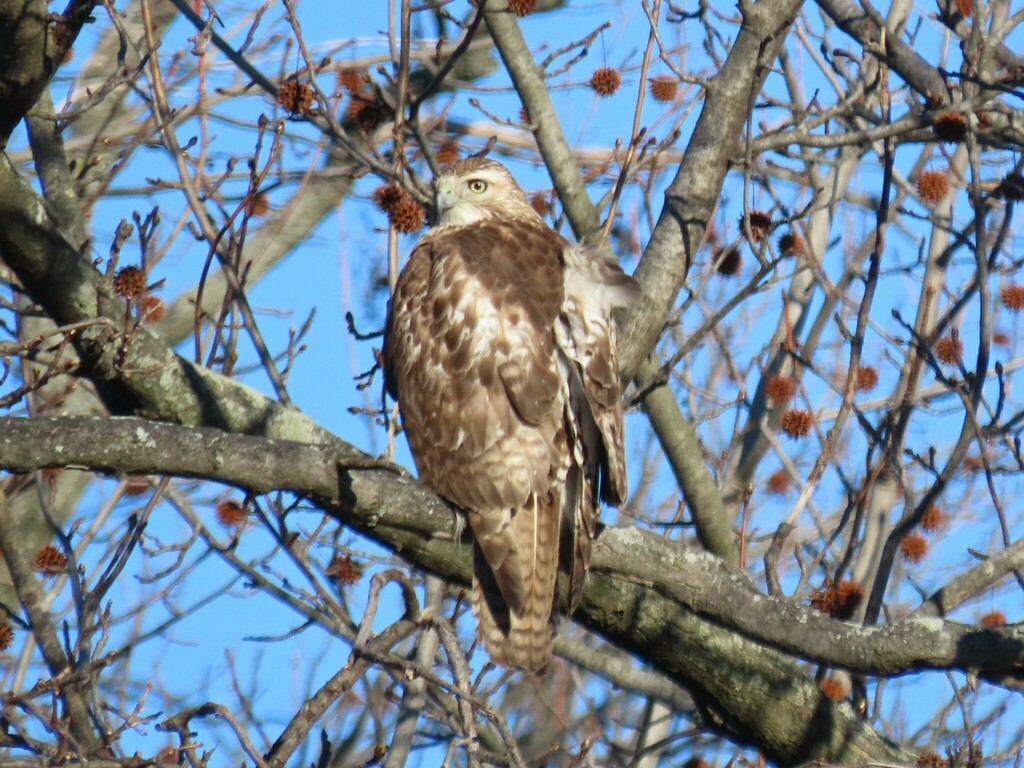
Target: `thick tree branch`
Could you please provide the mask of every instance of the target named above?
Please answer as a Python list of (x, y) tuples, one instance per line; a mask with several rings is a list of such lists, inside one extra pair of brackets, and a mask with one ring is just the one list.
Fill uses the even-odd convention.
[(41, 0), (1, 0), (0, 5), (0, 149), (5, 148), (12, 131), (35, 104), (46, 88), (85, 23), (90, 20), (92, 11), (98, 3), (93, 0), (73, 0), (67, 7), (63, 16), (51, 27), (47, 5)]
[(665, 192), (665, 204), (635, 274), (644, 288), (642, 299), (630, 314), (624, 328), (622, 368), (632, 377), (655, 345), (693, 262), (693, 257), (703, 240), (707, 225), (717, 205), (726, 173), (737, 152), (742, 129), (749, 115), (752, 102), (783, 45), (786, 32), (801, 4), (800, 0), (763, 0), (757, 4), (741, 4), (744, 20), (725, 63), (708, 86), (703, 107), (676, 175)]
[[(99, 471), (174, 475), (219, 481), (259, 493), (282, 489), (313, 498), (350, 526), (446, 578), (468, 582), (467, 557), (453, 545), (453, 515), (448, 505), (397, 471), (368, 458), (352, 448), (342, 453), (335, 448), (231, 434), (212, 429), (157, 423), (131, 418), (76, 418), (30, 419), (0, 418), (0, 466), (21, 473), (47, 466), (68, 466)], [(1024, 626), (980, 627), (924, 616), (870, 628), (838, 621), (797, 602), (770, 597), (758, 591), (746, 575), (713, 555), (697, 550), (681, 550), (661, 537), (632, 528), (606, 528), (599, 538), (592, 565), (610, 589), (587, 587), (587, 621), (596, 631), (608, 635), (608, 627), (594, 617), (609, 615), (627, 591), (641, 601), (667, 598), (678, 609), (798, 657), (866, 674), (889, 676), (925, 669), (961, 669), (996, 681), (1024, 675)], [(608, 636), (649, 658), (652, 651), (636, 628), (623, 624)], [(988, 585), (1024, 560), (1020, 546), (1002, 570), (988, 569)], [(684, 651), (674, 644), (667, 649), (666, 662)], [(621, 617), (610, 621), (615, 628)]]
[(882, 37), (881, 31), (884, 26), (884, 17), (865, 3), (855, 3), (848, 0), (817, 0), (818, 7), (844, 31), (863, 46), (866, 52), (882, 60), (912, 88), (926, 99), (940, 103), (949, 103), (950, 99), (947, 84), (936, 68), (928, 63), (915, 49), (892, 34)]
[[(783, 0), (744, 7), (745, 21), (724, 65), (706, 90), (705, 103), (676, 174), (665, 194), (664, 206), (635, 274), (643, 287), (643, 298), (628, 318), (624, 327), (621, 358), (623, 370), (643, 389), (649, 388), (658, 366), (649, 359), (678, 296), (716, 206), (729, 165), (736, 153), (742, 128), (748, 118), (751, 105), (783, 43), (787, 29), (801, 3)], [(644, 397), (644, 406), (669, 457), (675, 476), (684, 492), (702, 544), (732, 563), (738, 562), (738, 549), (732, 534), (733, 522), (701, 458), (702, 451), (693, 426), (685, 423), (669, 389), (660, 386)]]
[(739, 563), (739, 552), (731, 518), (726, 510), (721, 492), (707, 468), (695, 426), (683, 417), (674, 392), (666, 383), (659, 383), (655, 380), (660, 375), (661, 363), (653, 353), (636, 373), (637, 388), (643, 393), (641, 401), (685, 499), (698, 539), (708, 552), (715, 554), (734, 565)]
[[(162, 471), (205, 477), (261, 491), (271, 490), (274, 478), (295, 478), (282, 484), (315, 497), (344, 523), (400, 553), (405, 559), (448, 579), (468, 583), (468, 554), (451, 541), (454, 519), (444, 503), (418, 486), (382, 468), (354, 469), (335, 464), (337, 457), (313, 446), (228, 434), (214, 430), (143, 422), (134, 419), (28, 420), (9, 419), (0, 431), (0, 465), (28, 469), (26, 458), (114, 471)], [(594, 573), (575, 617), (631, 652), (647, 656), (655, 666), (692, 692), (702, 706), (728, 722), (730, 738), (755, 745), (777, 762), (790, 764), (816, 757), (832, 759), (890, 759), (900, 756), (845, 706), (828, 702), (810, 677), (792, 661), (679, 607), (673, 600), (631, 578), (611, 573), (624, 554), (637, 561), (637, 546), (652, 545), (670, 549), (673, 545), (635, 530), (612, 528), (599, 537), (593, 556)], [(28, 443), (26, 430), (45, 430)], [(18, 448), (34, 444), (35, 457)], [(53, 453), (48, 458), (37, 454), (46, 445)], [(711, 564), (721, 562), (710, 555), (701, 555)], [(700, 583), (700, 572), (688, 578)]]
[(160, 420), (215, 426), (242, 433), (260, 434), (316, 443), (331, 442), (337, 439), (307, 418), (221, 376), (181, 358), (147, 330), (126, 320), (125, 305), (90, 262), (66, 241), (43, 202), (15, 170), (6, 155), (0, 156), (0, 219), (7, 223), (0, 230), (0, 253), (8, 266), (16, 273), (26, 291), (58, 323), (77, 323), (101, 317), (102, 321), (74, 335), (76, 350), (107, 407), (116, 413), (137, 412)]
[(0, 149), (5, 147), (12, 131), (38, 99), (56, 68), (54, 55), (47, 31), (48, 10), (42, 0), (3, 0), (0, 4)]

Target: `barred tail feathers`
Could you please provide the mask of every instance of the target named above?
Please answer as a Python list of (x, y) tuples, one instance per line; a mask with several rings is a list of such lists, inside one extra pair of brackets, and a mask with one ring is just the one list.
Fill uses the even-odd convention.
[(555, 591), (558, 567), (560, 499), (550, 492), (543, 498), (532, 497), (524, 507), (506, 512), (470, 513), (469, 519), (474, 535), (473, 568), (473, 606), (478, 625), (478, 632), (492, 661), (503, 666), (531, 670), (542, 670), (550, 661), (555, 625)]

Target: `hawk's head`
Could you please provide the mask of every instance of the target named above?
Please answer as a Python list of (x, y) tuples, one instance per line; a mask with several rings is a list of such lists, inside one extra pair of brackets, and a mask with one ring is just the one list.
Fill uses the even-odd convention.
[(469, 157), (445, 167), (435, 181), (438, 226), (463, 226), (492, 218), (539, 218), (539, 214), (530, 205), (525, 194), (507, 169), (499, 163), (485, 158)]

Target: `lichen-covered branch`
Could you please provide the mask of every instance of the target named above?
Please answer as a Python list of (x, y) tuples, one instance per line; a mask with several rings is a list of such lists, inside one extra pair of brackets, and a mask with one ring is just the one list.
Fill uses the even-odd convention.
[[(961, 669), (1000, 684), (1019, 686), (1024, 652), (1024, 626), (978, 627), (922, 616), (871, 629), (837, 621), (797, 603), (758, 593), (746, 576), (709, 553), (678, 550), (663, 538), (631, 528), (606, 528), (598, 538), (593, 560), (594, 576), (576, 616), (583, 624), (649, 661), (704, 702), (734, 717), (741, 736), (787, 761), (797, 756), (783, 757), (785, 738), (775, 739), (767, 730), (812, 714), (824, 704), (806, 708), (807, 696), (818, 696), (816, 684), (788, 656), (884, 677), (925, 669)], [(449, 506), (400, 473), (352, 451), (339, 454), (334, 448), (225, 433), (219, 430), (155, 423), (132, 418), (0, 419), (0, 466), (16, 472), (47, 466), (77, 466), (101, 471), (170, 474), (211, 479), (261, 493), (283, 488), (312, 498), (351, 527), (397, 551), (413, 563), (454, 581), (468, 582), (468, 559), (464, 547), (452, 540), (455, 519)], [(988, 569), (979, 589), (991, 585), (1022, 563), (1019, 545), (999, 568)], [(762, 708), (766, 701), (768, 696), (787, 713), (774, 726), (748, 708), (751, 698)], [(839, 759), (826, 733), (803, 758)], [(760, 691), (750, 685), (754, 666), (769, 683)], [(780, 696), (777, 689), (784, 678), (794, 697)], [(843, 705), (828, 704), (837, 719), (842, 722)], [(854, 742), (882, 746), (863, 734)]]

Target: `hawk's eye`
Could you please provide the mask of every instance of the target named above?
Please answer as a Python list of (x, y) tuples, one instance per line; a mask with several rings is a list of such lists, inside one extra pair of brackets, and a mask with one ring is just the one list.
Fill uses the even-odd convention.
[(474, 193), (479, 194), (484, 192), (488, 186), (487, 182), (479, 179), (473, 179), (468, 182), (469, 189)]

